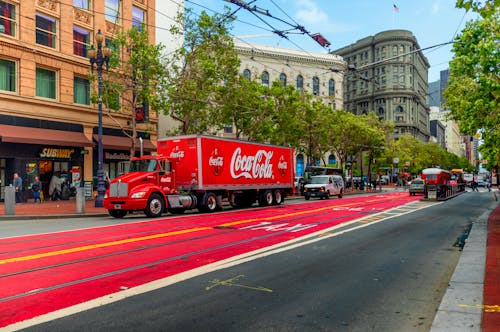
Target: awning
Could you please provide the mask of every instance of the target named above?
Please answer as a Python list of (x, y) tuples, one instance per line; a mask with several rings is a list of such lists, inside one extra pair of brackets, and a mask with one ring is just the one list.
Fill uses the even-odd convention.
[(49, 129), (33, 128), (29, 127), (5, 125), (0, 124), (0, 142), (47, 145), (63, 146), (78, 147), (83, 147), (92, 146), (92, 142), (86, 138), (82, 132), (75, 132)]
[[(103, 148), (113, 150), (125, 150), (129, 151), (131, 147), (131, 139), (128, 137), (120, 136), (102, 135)], [(148, 139), (143, 139), (143, 147), (144, 151), (153, 151), (157, 149), (152, 142)], [(140, 143), (139, 139), (136, 139), (136, 151), (140, 151)], [(93, 138), (97, 143), (98, 139), (98, 135), (94, 133)]]

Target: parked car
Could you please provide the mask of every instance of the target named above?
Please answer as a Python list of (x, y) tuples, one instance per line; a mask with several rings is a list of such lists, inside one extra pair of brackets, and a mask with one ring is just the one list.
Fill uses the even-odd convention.
[(417, 178), (409, 182), (409, 192), (410, 196), (417, 194), (424, 194), (425, 188), (425, 184), (422, 178)]
[(315, 176), (312, 176), (310, 182), (304, 186), (304, 196), (307, 201), (312, 197), (318, 197), (321, 199), (327, 199), (331, 196), (337, 195), (340, 198), (342, 198), (344, 193), (344, 182), (341, 176), (337, 175), (319, 175)]

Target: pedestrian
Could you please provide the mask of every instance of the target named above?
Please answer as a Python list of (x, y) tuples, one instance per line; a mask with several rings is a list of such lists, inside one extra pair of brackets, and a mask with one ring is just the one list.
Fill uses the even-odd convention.
[(42, 203), (41, 196), (40, 198), (40, 193), (42, 189), (42, 185), (40, 181), (38, 176), (35, 176), (35, 179), (31, 187), (32, 191), (33, 191), (34, 203), (37, 203), (37, 200), (39, 200), (39, 203)]
[(22, 183), (23, 183), (22, 179), (16, 171), (13, 176), (13, 185), (15, 189), (15, 202), (18, 203), (22, 203), (23, 199), (22, 190), (23, 188)]

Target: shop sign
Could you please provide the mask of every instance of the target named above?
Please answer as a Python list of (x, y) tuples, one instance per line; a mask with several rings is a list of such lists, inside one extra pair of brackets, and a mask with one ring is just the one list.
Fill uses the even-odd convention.
[(70, 149), (50, 148), (43, 148), (40, 154), (40, 158), (49, 158), (66, 159), (70, 159), (72, 155), (75, 151), (74, 149)]
[(105, 152), (105, 156), (104, 157), (105, 159), (118, 160), (130, 160), (130, 156), (129, 154), (121, 153), (117, 153)]

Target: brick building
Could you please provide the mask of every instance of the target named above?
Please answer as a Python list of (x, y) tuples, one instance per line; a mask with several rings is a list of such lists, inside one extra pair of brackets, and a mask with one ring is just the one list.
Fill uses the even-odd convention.
[[(7, 0), (0, 3), (0, 201), (4, 196), (4, 186), (11, 184), (13, 172), (19, 172), (24, 181), (25, 188), (29, 186), (35, 175), (39, 175), (46, 191), (52, 175), (67, 174), (70, 179), (92, 181), (97, 170), (97, 105), (92, 104), (90, 99), (92, 86), (88, 75), (90, 67), (87, 53), (91, 45), (95, 45), (95, 36), (100, 29), (108, 41), (122, 29), (127, 30), (136, 25), (145, 24), (153, 44), (155, 40), (155, 0)], [(112, 177), (117, 174), (129, 158), (130, 139), (122, 134), (120, 128), (127, 128), (129, 115), (115, 112), (113, 121), (107, 115), (103, 107), (103, 133), (104, 169)], [(154, 150), (155, 132), (145, 144), (145, 150)], [(156, 128), (157, 118), (151, 113), (149, 126)], [(138, 126), (139, 135), (144, 134), (146, 124)]]

